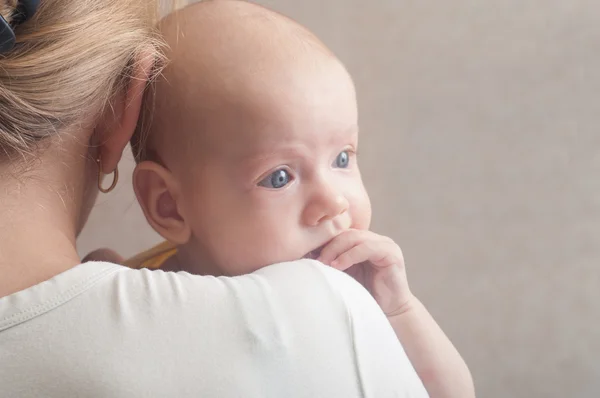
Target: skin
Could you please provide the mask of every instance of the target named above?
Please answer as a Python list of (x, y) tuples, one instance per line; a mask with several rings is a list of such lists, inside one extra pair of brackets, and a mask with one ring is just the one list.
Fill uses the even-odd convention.
[(470, 373), (462, 358), (425, 308), (410, 292), (401, 250), (393, 240), (368, 231), (372, 210), (357, 165), (358, 129), (355, 92), (351, 79), (341, 63), (307, 30), (287, 18), (250, 3), (223, 0), (196, 4), (166, 19), (161, 28), (171, 46), (170, 63), (157, 87), (154, 119), (147, 145), (152, 160), (141, 162), (134, 173), (134, 188), (147, 220), (163, 237), (179, 246), (178, 255), (165, 265), (167, 270), (184, 270), (195, 274), (241, 275), (273, 263), (310, 257), (349, 273), (368, 289), (384, 311), (431, 397), (474, 397), (474, 390)]
[(97, 184), (98, 166), (95, 159), (101, 158), (102, 170), (111, 171), (116, 168), (125, 147), (133, 134), (139, 114), (142, 94), (154, 60), (150, 57), (142, 56), (128, 86), (115, 97), (110, 112), (91, 115), (88, 120), (82, 120), (79, 128), (61, 132), (59, 137), (50, 137), (34, 158), (25, 161), (0, 163), (0, 202), (2, 206), (0, 217), (0, 298), (19, 291), (49, 279), (81, 263), (75, 246), (76, 238), (86, 221), (98, 194)]

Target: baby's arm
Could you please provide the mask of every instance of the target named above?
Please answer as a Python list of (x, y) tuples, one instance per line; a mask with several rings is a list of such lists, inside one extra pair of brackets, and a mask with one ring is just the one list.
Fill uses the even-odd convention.
[(388, 319), (429, 394), (433, 398), (459, 397), (466, 398), (475, 397), (473, 381), (468, 367), (454, 346), (421, 302), (414, 295), (409, 303), (405, 305), (403, 309), (395, 314), (387, 315)]
[(351, 275), (369, 290), (386, 315), (431, 398), (468, 398), (475, 397), (473, 381), (468, 368), (461, 356), (419, 300), (412, 295), (408, 285), (402, 252), (398, 245), (389, 238), (380, 236), (369, 231), (350, 230), (333, 239), (323, 250), (319, 260)]

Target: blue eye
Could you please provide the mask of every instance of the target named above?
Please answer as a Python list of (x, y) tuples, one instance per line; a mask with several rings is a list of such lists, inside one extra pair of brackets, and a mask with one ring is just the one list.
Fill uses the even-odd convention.
[(284, 187), (290, 183), (291, 179), (291, 175), (287, 170), (283, 169), (279, 169), (274, 172), (261, 181), (260, 181), (258, 185), (268, 188), (276, 189), (280, 189)]
[(342, 151), (337, 157), (334, 163), (334, 167), (342, 168), (346, 168), (349, 166), (350, 156), (348, 151)]

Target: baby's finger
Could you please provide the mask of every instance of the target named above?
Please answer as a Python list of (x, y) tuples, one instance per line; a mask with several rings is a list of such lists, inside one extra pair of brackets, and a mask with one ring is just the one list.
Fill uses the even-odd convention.
[(356, 264), (364, 263), (368, 263), (377, 268), (385, 268), (393, 265), (397, 265), (401, 262), (400, 257), (387, 242), (375, 241), (367, 241), (355, 246), (351, 249), (339, 255), (340, 256), (331, 262), (331, 266), (340, 270), (344, 270)]
[(382, 261), (387, 255), (378, 246), (382, 246), (376, 242), (363, 242), (342, 253), (330, 263), (331, 266), (339, 270), (344, 271), (354, 265), (365, 262), (378, 263)]
[(322, 250), (319, 256), (318, 260), (325, 264), (329, 264), (341, 254), (362, 242), (363, 236), (362, 231), (350, 230), (339, 235), (329, 242)]

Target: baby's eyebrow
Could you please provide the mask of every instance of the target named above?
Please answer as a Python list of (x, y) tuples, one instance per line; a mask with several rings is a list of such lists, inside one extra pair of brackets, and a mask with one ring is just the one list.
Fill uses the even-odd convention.
[(331, 142), (334, 143), (340, 141), (350, 139), (348, 138), (353, 139), (353, 140), (357, 138), (359, 131), (359, 126), (356, 124), (345, 129), (341, 129), (331, 134)]
[[(287, 142), (276, 142), (269, 146), (264, 147), (248, 148), (248, 152), (239, 158), (241, 163), (256, 163), (265, 162), (276, 159), (289, 159), (306, 157), (310, 157), (312, 151), (310, 148), (292, 144)], [(324, 140), (323, 143), (325, 145), (336, 144), (345, 145), (347, 140), (354, 140), (358, 137), (359, 128), (356, 124), (344, 129), (340, 129), (330, 135), (330, 139)]]
[(289, 159), (303, 157), (308, 151), (303, 151), (296, 148), (289, 148), (281, 147), (279, 148), (267, 149), (254, 152), (240, 159), (242, 163), (251, 164), (257, 164), (264, 163), (278, 159)]

